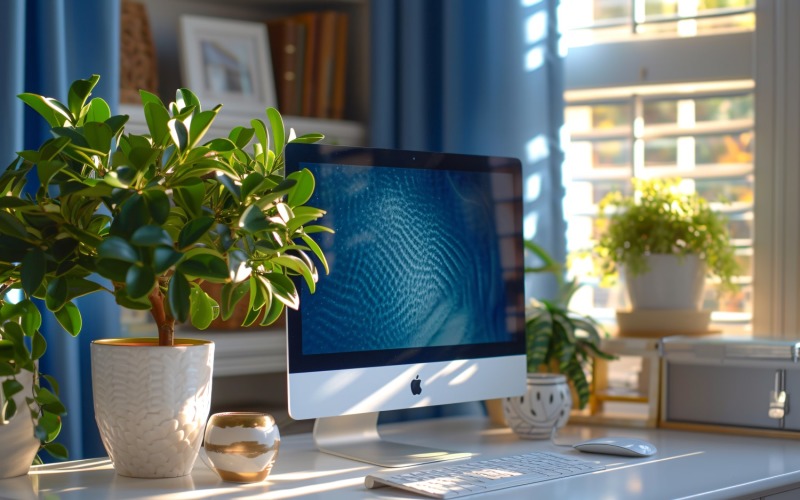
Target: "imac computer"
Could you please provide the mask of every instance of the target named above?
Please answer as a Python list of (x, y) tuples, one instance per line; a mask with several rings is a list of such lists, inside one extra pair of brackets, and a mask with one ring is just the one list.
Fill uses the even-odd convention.
[(524, 310), (521, 165), (519, 159), (292, 143), (285, 150), (286, 174), (307, 168), (316, 178), (315, 192), (307, 204), (327, 211), (321, 222), (335, 232), (313, 233), (329, 264), (329, 275), (322, 275), (315, 293), (311, 293), (302, 279), (295, 280), (300, 294), (300, 309), (287, 311), (288, 392), (289, 414), (295, 419), (315, 418), (314, 439), (320, 451), (388, 467), (465, 457), (470, 453), (452, 453), (382, 440), (377, 429), (378, 412), (514, 396), (524, 393), (526, 381)]

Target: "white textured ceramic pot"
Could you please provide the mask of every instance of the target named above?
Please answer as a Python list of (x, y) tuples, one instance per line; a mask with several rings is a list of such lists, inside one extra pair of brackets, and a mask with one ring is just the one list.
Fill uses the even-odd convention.
[(653, 254), (646, 257), (648, 272), (633, 276), (623, 270), (623, 275), (632, 309), (637, 310), (652, 310), (659, 309), (682, 310), (699, 310), (702, 304), (705, 281), (705, 262), (696, 255), (681, 256), (664, 254)]
[(92, 376), (95, 415), (102, 440), (117, 473), (124, 476), (147, 478), (177, 477), (190, 474), (198, 454), (210, 408), (214, 346), (213, 342), (188, 339), (175, 339), (174, 347), (158, 346), (156, 338), (131, 338), (127, 339), (109, 339), (94, 341), (91, 346)]
[[(4, 424), (0, 421), (0, 479), (10, 478), (27, 474), (41, 443), (34, 436), (34, 425), (25, 399), (26, 395), (32, 394), (33, 378), (33, 372), (23, 371), (16, 378), (23, 386), (23, 390), (14, 395), (14, 399), (17, 409), (16, 415)], [(8, 379), (3, 377), (0, 381), (4, 381)], [(3, 403), (1, 395), (0, 403)]]
[(554, 429), (559, 429), (567, 423), (572, 405), (572, 400), (569, 386), (565, 376), (560, 374), (538, 373), (529, 373), (527, 377), (527, 387), (526, 392), (523, 396), (504, 398), (503, 403), (503, 408), (507, 422), (513, 431), (521, 437), (529, 439), (546, 439), (550, 437)]

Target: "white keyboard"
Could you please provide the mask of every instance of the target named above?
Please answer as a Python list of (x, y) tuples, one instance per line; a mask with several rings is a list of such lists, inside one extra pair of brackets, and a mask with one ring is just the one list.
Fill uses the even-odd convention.
[(430, 497), (448, 499), (571, 476), (597, 471), (604, 470), (604, 466), (570, 456), (546, 452), (533, 452), (529, 453), (484, 460), (474, 460), (449, 464), (443, 463), (402, 470), (379, 472), (366, 476), (364, 485), (368, 488), (377, 488), (387, 486), (399, 488)]

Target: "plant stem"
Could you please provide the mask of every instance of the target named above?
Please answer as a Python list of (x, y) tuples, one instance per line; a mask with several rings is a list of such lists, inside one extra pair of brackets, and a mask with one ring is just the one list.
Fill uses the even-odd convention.
[(174, 346), (174, 329), (175, 319), (169, 312), (165, 303), (166, 297), (161, 291), (161, 286), (156, 286), (148, 297), (152, 307), (150, 311), (158, 329), (159, 346)]

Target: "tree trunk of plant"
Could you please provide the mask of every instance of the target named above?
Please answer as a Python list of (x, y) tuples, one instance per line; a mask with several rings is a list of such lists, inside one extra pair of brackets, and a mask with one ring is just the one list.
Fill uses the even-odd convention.
[(159, 339), (159, 346), (174, 346), (174, 326), (175, 322), (174, 319), (170, 318), (172, 320), (158, 325)]
[(150, 312), (158, 328), (159, 346), (174, 346), (174, 331), (175, 319), (169, 312), (166, 302), (166, 297), (161, 291), (161, 287), (157, 285), (148, 297), (152, 306)]

